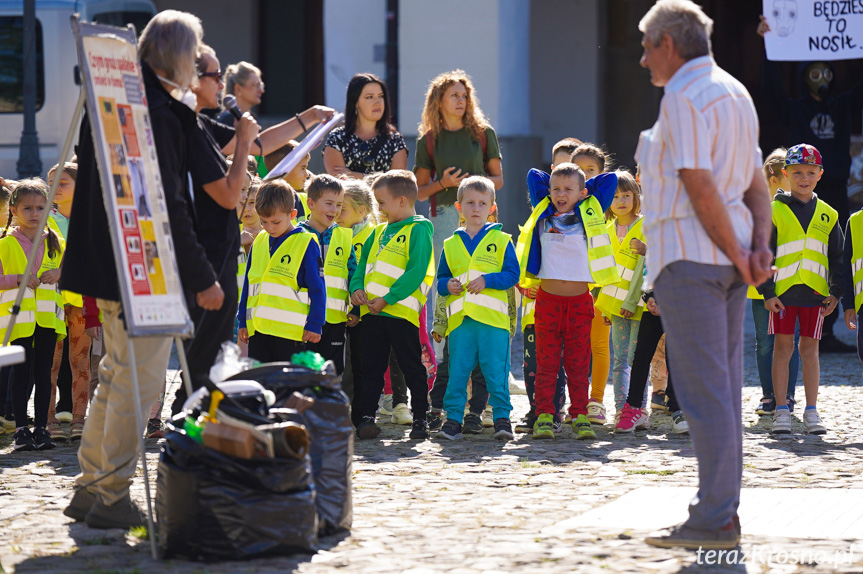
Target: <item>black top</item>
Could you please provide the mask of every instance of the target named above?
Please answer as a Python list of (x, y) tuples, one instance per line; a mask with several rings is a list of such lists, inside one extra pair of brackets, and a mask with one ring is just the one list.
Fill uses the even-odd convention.
[[(211, 287), (217, 281), (212, 265), (207, 261), (203, 247), (198, 243), (191, 203), (187, 188), (187, 165), (189, 137), (195, 132), (195, 113), (170, 95), (161, 84), (150, 67), (142, 61), (141, 66), (151, 122), (176, 256), (181, 280), (186, 291), (187, 303), (192, 307), (195, 301), (194, 294)], [(93, 297), (120, 302), (119, 282), (93, 144), (90, 122), (85, 117), (80, 129), (78, 147), (78, 172), (61, 281), (61, 288)]]
[(822, 155), (825, 179), (838, 180), (844, 186), (848, 178), (851, 164), (850, 151), (850, 140), (853, 109), (859, 109), (863, 104), (863, 74), (852, 89), (834, 96), (832, 94), (819, 101), (812, 98), (802, 80), (802, 73), (805, 68), (804, 63), (800, 66), (803, 97), (795, 100), (784, 91), (781, 73), (776, 62), (770, 61), (765, 58), (763, 62), (763, 76), (764, 88), (771, 107), (786, 124), (789, 134), (788, 145), (807, 143), (816, 147)]
[[(347, 168), (352, 171), (364, 174), (369, 174), (377, 172), (385, 172), (391, 169), (393, 156), (402, 149), (407, 149), (404, 139), (400, 133), (394, 132), (379, 134), (370, 140), (364, 141), (353, 133), (346, 133), (344, 126), (340, 126), (329, 133), (324, 142), (324, 148), (330, 147), (342, 153)], [(366, 157), (371, 159), (370, 165), (365, 165)]]
[[(831, 229), (828, 242), (828, 280), (830, 294), (838, 298), (842, 298), (844, 269), (843, 264), (843, 231), (838, 221)], [(779, 297), (784, 306), (811, 307), (822, 306), (826, 295), (816, 293), (812, 288), (804, 284), (798, 284), (792, 286)], [(787, 205), (798, 220), (803, 230), (807, 230), (815, 213), (816, 206), (818, 201), (817, 194), (813, 194), (813, 199), (805, 203), (794, 197), (789, 193), (779, 192), (773, 199)], [(771, 275), (767, 281), (756, 289), (766, 300), (776, 297), (774, 277)], [(770, 242), (770, 248), (775, 256), (777, 248), (777, 229), (773, 224)]]
[(204, 191), (203, 186), (226, 177), (228, 166), (221, 149), (235, 137), (235, 130), (217, 122), (206, 116), (199, 114), (197, 118), (197, 128), (192, 139), (192, 153), (189, 154), (188, 167), (192, 177), (199, 240), (206, 250), (207, 258), (219, 276), (227, 258), (237, 254), (240, 243), (239, 227), (236, 209), (224, 209)]

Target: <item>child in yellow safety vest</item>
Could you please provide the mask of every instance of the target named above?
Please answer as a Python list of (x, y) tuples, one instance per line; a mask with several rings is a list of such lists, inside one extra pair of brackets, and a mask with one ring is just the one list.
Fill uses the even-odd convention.
[[(521, 294), (521, 326), (523, 334), (523, 375), (530, 408), (522, 420), (516, 424), (515, 431), (519, 433), (531, 433), (537, 418), (535, 406), (536, 348), (535, 337), (535, 307), (539, 281), (526, 279), (524, 283), (518, 285), (518, 289)], [(575, 151), (582, 143), (579, 139), (569, 137), (558, 141), (553, 147), (551, 168), (552, 172), (556, 165), (571, 162)], [(553, 400), (555, 406), (554, 423), (554, 430), (557, 434), (562, 431), (562, 413), (565, 400), (566, 386), (566, 377), (565, 370), (562, 366), (559, 372)], [(545, 196), (538, 197), (531, 188), (528, 198), (533, 209)], [(547, 175), (542, 189), (547, 190)]]
[(302, 228), (294, 227), (291, 222), (296, 215), (294, 196), (289, 185), (280, 179), (264, 182), (258, 190), (256, 208), (264, 231), (257, 236), (251, 250), (238, 311), (239, 328), (238, 340), (248, 343), (249, 356), (263, 362), (290, 361), (293, 355), (304, 350), (307, 343), (316, 343), (320, 341), (326, 313), (326, 288), (321, 267), (321, 250), (313, 234)]
[[(309, 216), (308, 196), (305, 189), (308, 180), (312, 174), (308, 171), (308, 166), (311, 159), (310, 154), (306, 154), (294, 168), (282, 177), (289, 185), (293, 191), (295, 207), (297, 214), (292, 222), (295, 225), (307, 220)], [(271, 171), (290, 153), (300, 144), (296, 140), (292, 140), (263, 158), (266, 172)]]
[[(616, 174), (601, 174), (585, 182), (584, 172), (575, 164), (565, 163), (555, 167), (549, 179), (542, 198), (523, 227), (518, 241), (517, 252), (521, 266), (520, 283), (524, 284), (526, 278), (540, 279), (536, 302), (536, 335), (537, 369), (535, 396), (538, 417), (533, 432), (535, 438), (553, 438), (554, 393), (562, 356), (567, 375), (567, 382), (571, 403), (569, 410), (574, 431), (579, 439), (596, 437), (587, 416), (591, 328), (594, 315), (593, 299), (589, 291), (589, 284), (603, 286), (620, 282), (604, 216), (613, 200), (618, 181)], [(546, 174), (532, 169), (528, 175), (528, 186), (532, 191), (543, 187)]]
[[(58, 390), (58, 379), (61, 369), (65, 345), (68, 351), (68, 363), (71, 373), (71, 385), (65, 387), (65, 394), (60, 397), (60, 404), (71, 404), (72, 410), (68, 438), (78, 440), (82, 436), (89, 400), (90, 338), (86, 333), (86, 326), (83, 314), (83, 300), (81, 295), (67, 291), (62, 291), (66, 326), (68, 337), (56, 343), (52, 372), (52, 392), (48, 417), (48, 429), (54, 441), (66, 441), (67, 435), (56, 415), (55, 408)], [(67, 162), (61, 170), (58, 164), (49, 170), (48, 177), (49, 184), (55, 176), (60, 178), (55, 197), (56, 208), (52, 209), (48, 225), (56, 224), (55, 230), (63, 239), (68, 231), (68, 224), (77, 176), (77, 164)]]
[[(611, 321), (611, 337), (614, 351), (613, 384), (616, 419), (615, 428), (649, 428), (649, 418), (646, 390), (640, 408), (634, 408), (627, 403), (631, 370), (644, 303), (641, 298), (644, 268), (644, 254), (639, 252), (639, 245), (644, 244), (643, 219), (641, 212), (640, 188), (634, 176), (624, 169), (616, 171), (618, 184), (612, 205), (606, 213), (617, 269), (621, 279), (619, 283), (602, 286), (595, 301), (595, 308)], [(588, 404), (588, 419), (592, 410), (601, 412), (601, 420), (605, 419), (605, 408), (602, 402), (592, 397)]]
[[(756, 413), (763, 416), (772, 416), (775, 410), (776, 402), (774, 395), (772, 374), (774, 337), (769, 331), (770, 312), (764, 307), (764, 299), (755, 287), (748, 286), (747, 297), (750, 301), (755, 330), (755, 351), (757, 368), (763, 395), (756, 408)], [(771, 198), (789, 187), (788, 180), (783, 172), (787, 150), (783, 148), (777, 148), (770, 153), (765, 160), (762, 169), (768, 184)], [(786, 395), (786, 403), (793, 412), (796, 383), (799, 369), (800, 357), (798, 349), (799, 329), (795, 333), (794, 349), (789, 364), (788, 385)]]
[[(590, 344), (591, 360), (591, 372), (590, 399), (588, 403), (587, 414), (588, 420), (593, 424), (603, 424), (607, 422), (604, 408), (600, 409), (597, 405), (602, 405), (605, 391), (611, 368), (610, 335), (611, 321), (600, 311), (596, 310), (591, 326)], [(582, 169), (587, 179), (610, 170), (610, 160), (604, 150), (592, 143), (582, 143), (573, 153), (572, 162)], [(591, 286), (595, 304), (599, 289), (595, 286)]]
[[(6, 335), (18, 289), (26, 269), (28, 254), (41, 232), (36, 260), (9, 342), (22, 346), (25, 352), (25, 362), (12, 367), (10, 380), (16, 429), (14, 436), (14, 450), (47, 450), (56, 446), (46, 427), (51, 393), (51, 373), (56, 342), (66, 336), (66, 330), (62, 296), (57, 286), (61, 274), (60, 267), (63, 251), (61, 239), (52, 228), (40, 229), (40, 218), (47, 208), (48, 187), (43, 180), (35, 178), (18, 181), (10, 199), (10, 215), (0, 245), (0, 322), (0, 339)], [(29, 430), (27, 422), (27, 407), (31, 388), (34, 392), (34, 431)], [(13, 216), (17, 221), (17, 226), (9, 230)], [(30, 387), (31, 372), (35, 387)]]
[(844, 240), (844, 270), (845, 276), (842, 301), (846, 326), (857, 333), (857, 347), (858, 355), (863, 361), (863, 327), (859, 324), (863, 316), (863, 209), (851, 215), (847, 224)]
[(807, 404), (803, 416), (804, 430), (811, 434), (825, 434), (826, 430), (816, 408), (819, 381), (818, 362), (818, 349), (824, 318), (833, 312), (842, 293), (843, 249), (842, 231), (837, 223), (837, 211), (815, 196), (814, 190), (823, 173), (820, 153), (812, 145), (800, 144), (789, 149), (786, 156), (784, 172), (789, 182), (790, 194), (777, 193), (772, 204), (773, 233), (770, 244), (776, 255), (776, 274), (757, 290), (765, 297), (765, 308), (771, 312), (769, 330), (774, 336), (773, 387), (777, 405), (773, 417), (772, 433), (777, 434), (791, 434), (790, 411), (786, 401), (788, 365), (792, 352), (795, 328), (799, 322), (800, 336), (799, 350), (803, 366), (803, 379)]
[(353, 234), (351, 230), (338, 225), (336, 220), (342, 209), (345, 194), (342, 181), (326, 173), (314, 177), (308, 187), (308, 198), (309, 218), (298, 226), (314, 234), (323, 253), (323, 268), (327, 294), (326, 309), (326, 321), (323, 326), (321, 340), (310, 346), (310, 350), (318, 352), (324, 359), (333, 361), (337, 374), (341, 375), (344, 369), (345, 353), (345, 331), (350, 303), (349, 282), (356, 269), (356, 259), (353, 249)]
[(429, 438), (427, 417), (428, 405), (427, 373), (423, 364), (419, 330), (421, 313), (433, 280), (434, 268), (432, 241), (433, 225), (426, 218), (416, 215), (415, 206), (418, 190), (414, 174), (405, 170), (392, 170), (379, 177), (372, 186), (381, 214), (388, 223), (379, 225), (365, 242), (357, 270), (351, 282), (352, 304), (368, 308), (363, 310), (362, 377), (356, 377), (351, 416), (359, 439), (369, 439), (378, 437), (382, 429), (375, 424), (375, 416), (392, 348), (411, 394), (412, 420), (411, 439), (422, 440)]
[(462, 438), (463, 411), (467, 396), (467, 384), (473, 370), (479, 365), (485, 382), (493, 412), (494, 438), (508, 440), (514, 437), (509, 417), (512, 409), (509, 392), (510, 345), (511, 341), (508, 291), (518, 283), (519, 266), (510, 235), (502, 232), (500, 223), (487, 223), (488, 214), (496, 208), (494, 187), (492, 181), (480, 176), (473, 176), (462, 181), (458, 189), (456, 207), (465, 219), (465, 225), (445, 242), (438, 269), (437, 290), (439, 295), (447, 297), (447, 325), (446, 334), (449, 338), (449, 379), (443, 400), (446, 419), (439, 433), (441, 437), (453, 440)]

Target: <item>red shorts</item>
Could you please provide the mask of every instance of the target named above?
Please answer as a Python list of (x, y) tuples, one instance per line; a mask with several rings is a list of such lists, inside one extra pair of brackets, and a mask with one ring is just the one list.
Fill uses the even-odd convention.
[(821, 314), (822, 306), (810, 307), (786, 306), (780, 317), (780, 313), (771, 312), (768, 328), (768, 335), (782, 334), (785, 335), (794, 335), (797, 322), (799, 319), (800, 333), (800, 337), (807, 337), (820, 340), (822, 335), (822, 329), (824, 318)]

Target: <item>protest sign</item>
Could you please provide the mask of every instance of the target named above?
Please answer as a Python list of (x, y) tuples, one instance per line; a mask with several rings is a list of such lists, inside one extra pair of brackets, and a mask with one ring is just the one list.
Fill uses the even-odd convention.
[(183, 335), (191, 333), (192, 326), (186, 306), (173, 246), (168, 215), (137, 52), (135, 31), (73, 20), (72, 24), (77, 43), (83, 88), (86, 92), (87, 119), (91, 124), (100, 177), (114, 250), (127, 329), (130, 336), (163, 335)]
[(765, 45), (768, 59), (776, 61), (813, 61), (859, 59), (863, 58), (863, 0), (763, 0), (763, 12), (771, 29), (765, 36)]

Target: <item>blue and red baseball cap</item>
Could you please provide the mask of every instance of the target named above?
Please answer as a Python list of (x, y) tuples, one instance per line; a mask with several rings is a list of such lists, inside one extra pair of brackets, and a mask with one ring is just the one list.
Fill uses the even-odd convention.
[(822, 160), (820, 152), (814, 146), (807, 144), (799, 144), (788, 149), (785, 160), (785, 166), (792, 165), (806, 164), (822, 166)]

